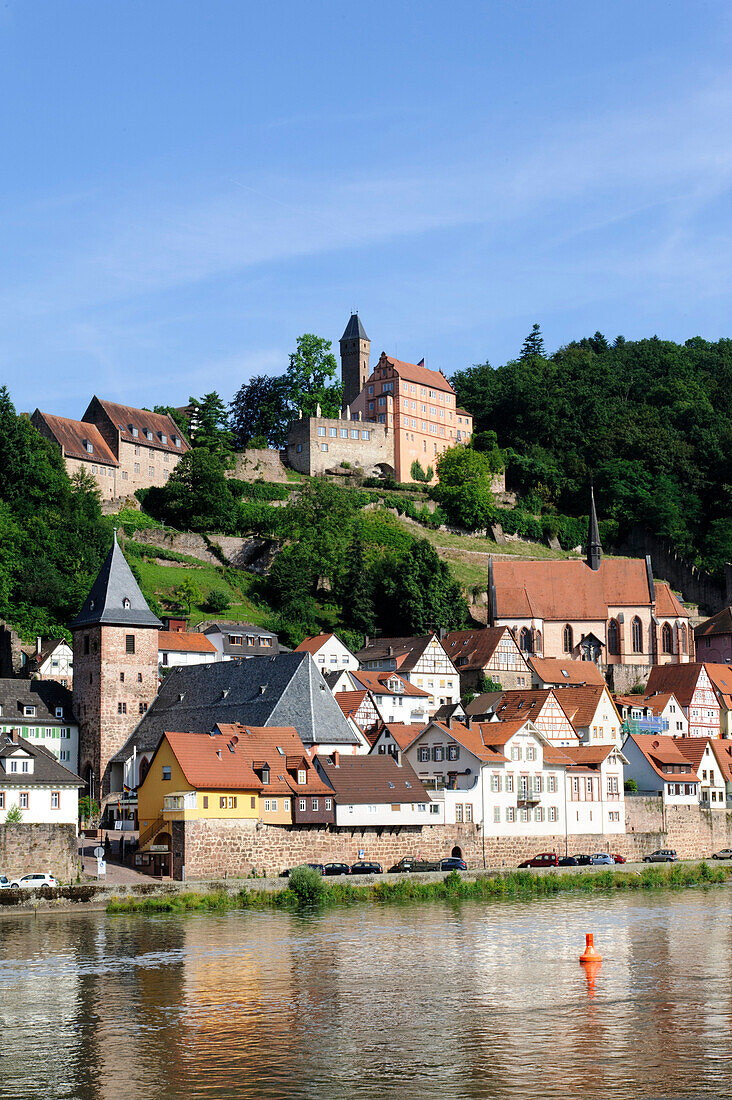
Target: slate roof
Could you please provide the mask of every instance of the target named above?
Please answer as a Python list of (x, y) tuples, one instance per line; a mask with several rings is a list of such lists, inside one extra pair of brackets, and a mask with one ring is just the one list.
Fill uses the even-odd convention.
[[(64, 455), (86, 461), (117, 467), (118, 462), (96, 425), (88, 422), (78, 421), (55, 415), (44, 413), (37, 408), (32, 417), (33, 422), (39, 420), (43, 422), (51, 436), (63, 449)], [(93, 447), (92, 453), (88, 452), (84, 443), (86, 439)]]
[(473, 717), (481, 717), (491, 713), (504, 694), (503, 691), (482, 693), (474, 698), (465, 708), (466, 715)]
[[(244, 657), (268, 655), (277, 655), (280, 651), (277, 634), (252, 624), (232, 621), (214, 621), (205, 627), (203, 631), (204, 635), (220, 634), (222, 639), (222, 648), (223, 654), (229, 656)], [(243, 637), (243, 645), (229, 643), (229, 635), (239, 635)], [(270, 646), (262, 647), (260, 638), (268, 638), (272, 641)], [(247, 635), (254, 637), (255, 641), (253, 647), (246, 644)], [(199, 630), (203, 624), (199, 624)]]
[(352, 313), (340, 340), (356, 339), (365, 340), (369, 340), (366, 334), (358, 313)]
[(732, 634), (732, 607), (727, 606), (710, 618), (700, 623), (694, 630), (696, 638), (720, 634)]
[(288, 653), (265, 657), (253, 657), (247, 660), (173, 667), (164, 680), (158, 695), (125, 744), (112, 759), (116, 762), (127, 761), (136, 745), (138, 754), (154, 750), (164, 732), (171, 730), (207, 734), (218, 724), (236, 722), (256, 726), (293, 726), (306, 746), (325, 742), (347, 746), (358, 745), (359, 741), (322, 677), (310, 654)]
[(85, 786), (80, 777), (58, 762), (54, 755), (44, 746), (33, 744), (20, 736), (13, 741), (8, 733), (0, 733), (0, 758), (11, 756), (20, 748), (34, 758), (34, 771), (30, 773), (6, 773), (4, 768), (0, 768), (0, 786), (26, 787), (39, 786), (80, 787)]
[[(0, 721), (4, 724), (10, 722), (24, 725), (65, 726), (76, 723), (72, 708), (72, 692), (54, 680), (28, 680), (16, 678), (0, 678)], [(36, 706), (36, 717), (23, 716), (23, 706)], [(63, 717), (57, 718), (55, 712), (57, 707), (63, 708)]]
[[(162, 628), (162, 623), (150, 610), (118, 544), (115, 531), (112, 547), (79, 613), (69, 626), (72, 630), (95, 624)], [(123, 605), (129, 601), (129, 608)]]
[(339, 764), (335, 765), (331, 757), (321, 756), (317, 758), (318, 765), (330, 786), (334, 789), (338, 804), (397, 804), (428, 803), (431, 799), (423, 784), (409, 763), (403, 759), (400, 766), (391, 754), (339, 756)]
[(605, 685), (605, 680), (598, 666), (591, 661), (581, 661), (544, 658), (528, 656), (528, 663), (538, 680), (551, 686), (559, 686), (592, 684)]
[(444, 704), (437, 708), (432, 716), (435, 721), (442, 722), (454, 717), (461, 718), (465, 716), (465, 712), (460, 702), (449, 704)]

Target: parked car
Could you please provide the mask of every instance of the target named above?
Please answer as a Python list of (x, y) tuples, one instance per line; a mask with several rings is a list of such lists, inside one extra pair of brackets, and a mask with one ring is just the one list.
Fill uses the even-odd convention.
[(554, 853), (541, 853), (519, 864), (519, 868), (533, 868), (552, 867), (558, 865), (558, 856)]
[(466, 871), (467, 869), (467, 865), (465, 861), (458, 857), (445, 857), (440, 863), (440, 870), (445, 871), (461, 870)]
[(624, 864), (627, 862), (625, 857), (619, 854), (613, 854), (613, 859), (616, 864)]
[[(322, 875), (326, 873), (324, 865), (320, 863), (304, 863), (297, 866), (305, 866), (317, 871)], [(288, 877), (295, 868), (289, 868), (280, 873), (280, 877)]]
[(45, 873), (36, 873), (34, 874), (28, 874), (12, 881), (11, 887), (15, 889), (36, 888), (40, 888), (44, 886), (55, 887), (59, 886), (59, 882), (53, 875)]
[(431, 861), (421, 860), (415, 857), (404, 857), (388, 869), (388, 873), (406, 873), (432, 871), (439, 871), (441, 868), (441, 861)]
[(365, 861), (360, 861), (353, 864), (351, 868), (351, 874), (383, 874), (383, 867), (377, 862)]
[(575, 857), (578, 866), (587, 866), (591, 865), (593, 861), (591, 855), (583, 853), (584, 854), (576, 854)]
[(3, 874), (0, 878), (0, 889), (7, 889), (11, 888), (11, 884), (9, 879)]
[(350, 866), (346, 863), (333, 862), (332, 863), (325, 864), (323, 874), (327, 876), (342, 875), (350, 874)]
[(712, 858), (718, 860), (727, 860), (732, 859), (732, 849), (728, 848), (723, 848), (718, 852), (713, 854)]
[(675, 850), (667, 849), (659, 849), (644, 857), (643, 862), (649, 863), (662, 862), (673, 862), (677, 861), (677, 854)]
[(566, 856), (558, 859), (558, 866), (578, 866), (578, 861), (576, 856)]
[(608, 853), (596, 853), (591, 856), (591, 861), (593, 865), (614, 865), (615, 863), (614, 857)]

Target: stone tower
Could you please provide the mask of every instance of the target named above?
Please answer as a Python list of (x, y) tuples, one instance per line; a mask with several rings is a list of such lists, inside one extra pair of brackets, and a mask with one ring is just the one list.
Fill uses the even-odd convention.
[(80, 773), (86, 784), (86, 792), (98, 800), (110, 791), (109, 760), (123, 745), (157, 694), (158, 664), (158, 631), (163, 625), (150, 610), (118, 545), (115, 532), (112, 547), (79, 613), (70, 625), (73, 639), (73, 705), (79, 728), (79, 755)]
[(602, 557), (602, 553), (597, 516), (594, 497), (594, 491), (591, 485), (591, 493), (587, 543), (586, 550), (586, 564), (594, 571), (600, 570)]
[(344, 406), (349, 406), (361, 392), (369, 376), (370, 341), (366, 334), (358, 314), (353, 312), (340, 341), (341, 366)]

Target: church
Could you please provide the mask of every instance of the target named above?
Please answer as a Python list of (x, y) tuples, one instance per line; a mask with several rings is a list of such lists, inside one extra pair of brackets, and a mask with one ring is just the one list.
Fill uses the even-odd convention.
[(654, 581), (650, 556), (643, 559), (603, 557), (594, 498), (591, 494), (589, 526), (585, 560), (500, 560), (491, 558), (489, 566), (488, 626), (509, 626), (524, 653), (539, 657), (594, 661), (603, 666), (640, 666), (640, 670), (655, 664), (686, 663), (693, 659), (694, 641), (688, 613), (666, 582)]

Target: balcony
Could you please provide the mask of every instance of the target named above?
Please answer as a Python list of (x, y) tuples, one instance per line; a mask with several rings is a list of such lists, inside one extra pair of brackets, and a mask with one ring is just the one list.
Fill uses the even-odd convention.
[(180, 812), (191, 809), (195, 810), (197, 807), (197, 793), (194, 791), (190, 792), (173, 793), (164, 797), (163, 813), (176, 812)]
[(541, 801), (541, 790), (534, 785), (526, 786), (521, 785), (518, 789), (517, 796), (517, 800), (518, 804), (535, 804)]
[(622, 727), (624, 733), (631, 734), (654, 734), (667, 733), (669, 727), (668, 720), (661, 717), (652, 716), (643, 718), (631, 718), (625, 719)]

